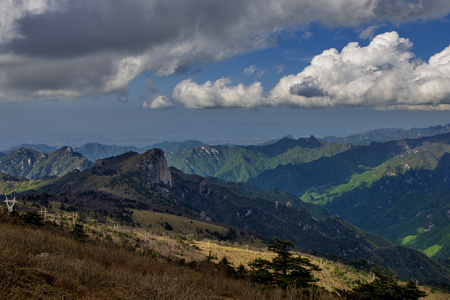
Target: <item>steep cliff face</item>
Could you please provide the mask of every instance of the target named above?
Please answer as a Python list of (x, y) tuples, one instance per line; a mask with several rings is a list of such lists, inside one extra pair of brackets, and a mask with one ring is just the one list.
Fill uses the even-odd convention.
[(120, 173), (123, 174), (128, 174), (137, 178), (138, 178), (142, 185), (143, 185), (149, 189), (151, 184), (164, 184), (170, 186), (173, 184), (171, 175), (163, 150), (155, 148), (147, 151), (143, 154), (139, 154), (135, 152), (129, 152), (114, 157), (98, 160), (92, 172), (98, 175), (105, 176), (113, 176)]
[(143, 172), (144, 170), (147, 180), (151, 183), (162, 183), (167, 185), (172, 186), (172, 178), (163, 150), (157, 148), (146, 151), (142, 156), (142, 163), (138, 166)]

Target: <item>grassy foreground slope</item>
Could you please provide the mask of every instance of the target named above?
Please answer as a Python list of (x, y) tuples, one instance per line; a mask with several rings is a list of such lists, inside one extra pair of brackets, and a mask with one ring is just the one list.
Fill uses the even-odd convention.
[(89, 241), (85, 242), (77, 241), (74, 235), (53, 226), (31, 227), (0, 213), (0, 243), (2, 251), (0, 253), (0, 294), (2, 299), (177, 299), (311, 299), (339, 299), (326, 290), (313, 287), (306, 290), (289, 290), (285, 293), (280, 289), (262, 289), (246, 280), (233, 279), (223, 270), (205, 261), (194, 264), (190, 268), (152, 256), (150, 252), (135, 252), (121, 248), (110, 242)]
[[(245, 263), (258, 257), (270, 259), (274, 254), (262, 250), (248, 249), (221, 245), (211, 242), (187, 240), (178, 236), (174, 250), (192, 243), (202, 256), (197, 263), (174, 260), (170, 251), (167, 257), (155, 256), (156, 252), (147, 246), (145, 237), (138, 238), (138, 244), (123, 243), (123, 238), (129, 236), (134, 240), (135, 233), (128, 234), (124, 231), (112, 231), (114, 235), (121, 237), (117, 241), (99, 238), (96, 225), (88, 226), (91, 237), (81, 240), (66, 228), (60, 228), (53, 225), (37, 226), (28, 224), (0, 212), (0, 243), (2, 251), (0, 253), (0, 294), (3, 299), (195, 299), (341, 299), (326, 290), (313, 287), (305, 290), (296, 290), (264, 289), (244, 279), (235, 279), (222, 268), (205, 260), (206, 255), (212, 255), (219, 259), (226, 257), (237, 267), (236, 257), (246, 257)], [(371, 275), (341, 264), (322, 259), (312, 258), (323, 270), (313, 274), (320, 279), (319, 285), (331, 291), (336, 287), (346, 289), (353, 287), (355, 280), (370, 281)], [(444, 299), (448, 295), (425, 288), (428, 294), (427, 300)], [(152, 236), (149, 239), (161, 244), (172, 243), (173, 238)]]

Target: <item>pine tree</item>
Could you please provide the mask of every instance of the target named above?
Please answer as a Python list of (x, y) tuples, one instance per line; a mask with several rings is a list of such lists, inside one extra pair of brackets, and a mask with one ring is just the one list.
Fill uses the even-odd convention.
[(72, 231), (71, 232), (75, 237), (75, 239), (79, 242), (84, 243), (86, 240), (88, 236), (84, 230), (84, 226), (82, 224), (76, 223), (73, 227)]
[(315, 264), (310, 263), (309, 259), (299, 256), (294, 256), (288, 249), (295, 246), (292, 241), (283, 241), (274, 236), (275, 243), (267, 246), (269, 250), (277, 254), (277, 255), (270, 263), (270, 261), (259, 258), (249, 264), (251, 268), (250, 277), (253, 281), (265, 284), (272, 284), (277, 285), (284, 289), (290, 286), (301, 287), (306, 287), (317, 281), (312, 274), (312, 270), (320, 270)]

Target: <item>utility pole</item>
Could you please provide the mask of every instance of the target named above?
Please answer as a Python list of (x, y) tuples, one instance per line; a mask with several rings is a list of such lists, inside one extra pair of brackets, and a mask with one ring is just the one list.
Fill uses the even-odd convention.
[(40, 209), (40, 214), (44, 216), (44, 220), (46, 218), (47, 210), (44, 206), (44, 209), (42, 206)]

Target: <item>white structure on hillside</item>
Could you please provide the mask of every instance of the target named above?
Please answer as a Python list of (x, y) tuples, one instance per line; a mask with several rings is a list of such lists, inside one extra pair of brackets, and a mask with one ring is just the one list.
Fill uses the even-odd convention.
[(5, 201), (4, 199), (4, 201), (6, 204), (9, 212), (13, 212), (13, 210), (14, 206), (17, 201), (16, 202), (15, 196), (13, 200), (8, 200), (7, 196)]

